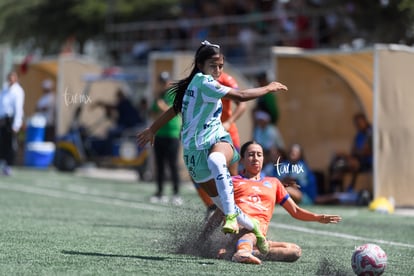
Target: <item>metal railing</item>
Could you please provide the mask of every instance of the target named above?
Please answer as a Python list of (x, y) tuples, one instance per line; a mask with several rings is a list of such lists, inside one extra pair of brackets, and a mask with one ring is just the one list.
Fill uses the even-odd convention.
[[(173, 20), (153, 21), (107, 24), (107, 33), (110, 37), (109, 48), (119, 53), (128, 54), (138, 62), (145, 62), (145, 51), (157, 50), (161, 51), (194, 50), (202, 40), (207, 39), (220, 44), (225, 50), (229, 60), (233, 63), (242, 63), (257, 64), (268, 60), (270, 53), (270, 47), (276, 45), (297, 46), (296, 42), (305, 36), (313, 42), (315, 47), (319, 47), (319, 39), (323, 34), (319, 28), (319, 21), (326, 11), (320, 10), (271, 12), (233, 16), (222, 16), (206, 18), (180, 18)], [(307, 29), (289, 33), (284, 27), (284, 23), (296, 24), (295, 20), (300, 16), (305, 16), (308, 21)], [(144, 53), (142, 59), (134, 55), (134, 47)], [(243, 38), (240, 33), (245, 31), (247, 36)], [(250, 34), (245, 30), (254, 30)], [(252, 38), (247, 37), (252, 34)]]

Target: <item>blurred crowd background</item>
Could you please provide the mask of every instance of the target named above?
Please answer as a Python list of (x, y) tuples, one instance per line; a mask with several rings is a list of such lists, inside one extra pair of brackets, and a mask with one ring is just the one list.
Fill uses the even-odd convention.
[(269, 46), (295, 46), (308, 49), (323, 48), (348, 49), (365, 47), (377, 43), (395, 43), (412, 45), (414, 38), (414, 2), (407, 0), (398, 1), (380, 0), (357, 1), (353, 0), (216, 0), (209, 1), (169, 0), (152, 1), (148, 0), (93, 0), (77, 1), (73, 0), (53, 1), (49, 0), (29, 1), (19, 1), (3, 0), (0, 4), (0, 38), (5, 43), (12, 43), (14, 51), (21, 59), (28, 55), (32, 58), (41, 55), (45, 56), (74, 51), (83, 54), (91, 55), (109, 64), (126, 65), (146, 65), (148, 53), (155, 50), (163, 51), (192, 50), (204, 39), (219, 42), (225, 50), (228, 60), (232, 63), (250, 63), (242, 69), (248, 74), (269, 62)]

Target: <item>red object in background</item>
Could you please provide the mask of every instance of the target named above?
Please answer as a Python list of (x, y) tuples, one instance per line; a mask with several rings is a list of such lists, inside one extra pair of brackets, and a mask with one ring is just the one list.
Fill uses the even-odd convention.
[(297, 44), (296, 46), (305, 49), (312, 49), (316, 47), (314, 38), (309, 35), (310, 36), (300, 38), (298, 39)]
[(114, 67), (109, 67), (104, 69), (102, 73), (103, 76), (111, 76), (122, 73), (122, 69), (120, 67), (112, 66)]
[(29, 65), (31, 62), (33, 58), (33, 55), (32, 54), (28, 54), (24, 59), (23, 61), (20, 65), (20, 73), (23, 74), (27, 73), (27, 72)]

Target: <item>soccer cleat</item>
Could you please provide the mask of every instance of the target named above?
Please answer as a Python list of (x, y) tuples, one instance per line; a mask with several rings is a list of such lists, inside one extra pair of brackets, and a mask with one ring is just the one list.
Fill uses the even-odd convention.
[(237, 221), (237, 215), (239, 214), (230, 214), (225, 216), (225, 222), (223, 226), (222, 231), (226, 234), (238, 234), (239, 230), (239, 227)]
[(261, 260), (254, 256), (253, 256), (251, 252), (244, 250), (239, 250), (233, 255), (232, 260), (234, 262), (240, 263), (255, 264), (261, 264)]
[(267, 254), (269, 251), (269, 244), (266, 238), (262, 233), (260, 229), (260, 223), (258, 220), (254, 219), (252, 219), (254, 227), (253, 228), (252, 232), (255, 234), (256, 238), (256, 245), (259, 250), (262, 254)]

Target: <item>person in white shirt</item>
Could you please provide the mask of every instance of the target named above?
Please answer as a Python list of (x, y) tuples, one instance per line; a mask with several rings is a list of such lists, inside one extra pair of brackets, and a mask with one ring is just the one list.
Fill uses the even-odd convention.
[(42, 114), (46, 119), (45, 137), (45, 141), (54, 141), (55, 137), (55, 110), (56, 102), (55, 93), (53, 89), (53, 81), (49, 79), (45, 79), (42, 83), (43, 94), (37, 103), (36, 107), (36, 111)]
[(23, 111), (25, 94), (23, 89), (18, 82), (18, 76), (16, 72), (12, 71), (7, 75), (8, 82), (4, 87), (0, 94), (0, 159), (4, 164), (2, 171), (2, 175), (10, 175), (11, 171), (10, 166), (14, 165), (17, 149), (17, 142), (16, 135), (22, 127), (23, 122), (24, 110)]

